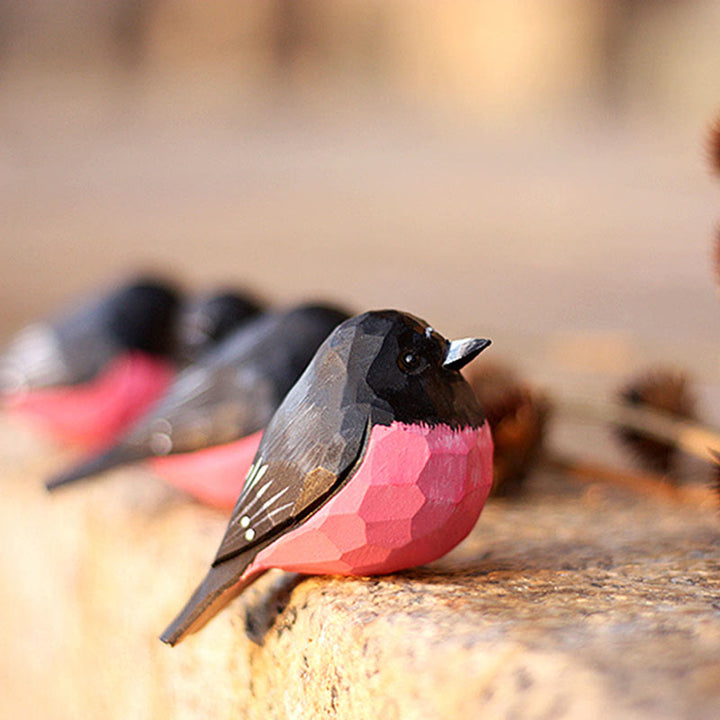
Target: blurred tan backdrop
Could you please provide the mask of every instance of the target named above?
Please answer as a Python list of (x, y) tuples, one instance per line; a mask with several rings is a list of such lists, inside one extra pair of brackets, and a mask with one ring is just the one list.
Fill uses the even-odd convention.
[(4, 0), (0, 3), (0, 210), (4, 222), (0, 250), (0, 337), (73, 295), (136, 267), (151, 267), (178, 274), (191, 289), (228, 281), (248, 285), (275, 302), (324, 295), (360, 309), (391, 305), (421, 314), (448, 333), (477, 331), (495, 337), (498, 351), (530, 364), (564, 362), (618, 373), (639, 359), (658, 355), (693, 365), (705, 380), (716, 376), (718, 307), (709, 260), (711, 236), (720, 218), (719, 187), (707, 168), (704, 145), (709, 124), (720, 108), (720, 4), (711, 1), (605, 0), (394, 2), (359, 0), (111, 0), (71, 0), (67, 2)]
[[(696, 376), (701, 415), (720, 424), (718, 325), (720, 306), (710, 261), (712, 237), (720, 223), (720, 180), (709, 171), (706, 144), (709, 125), (720, 112), (720, 3), (715, 0), (414, 0), (0, 0), (0, 342), (18, 327), (80, 293), (140, 267), (176, 274), (190, 289), (233, 283), (249, 286), (274, 303), (324, 296), (360, 310), (392, 306), (422, 315), (446, 335), (488, 335), (495, 344), (479, 361), (509, 357), (529, 377), (569, 392), (602, 392), (642, 366), (661, 362), (685, 366)], [(135, 641), (105, 628), (105, 609), (116, 608), (124, 627), (134, 627), (136, 605), (101, 596), (112, 587), (139, 588), (157, 570), (160, 545), (144, 541), (188, 527), (171, 519), (158, 536), (132, 502), (92, 516), (68, 494), (65, 506), (37, 502), (43, 468), (24, 469), (16, 457), (42, 455), (23, 447), (5, 448), (6, 480), (33, 500), (20, 512), (7, 501), (3, 552), (14, 577), (4, 579), (4, 622), (22, 630), (0, 633), (0, 716), (65, 716), (66, 708), (114, 702), (113, 677), (138, 677), (122, 704), (142, 717), (160, 645), (148, 632), (141, 656), (128, 653)], [(554, 447), (582, 448), (582, 457), (607, 456), (608, 436), (566, 424), (553, 438)], [(120, 553), (114, 530), (133, 512), (145, 547), (128, 567), (106, 562), (105, 551)], [(98, 658), (98, 682), (68, 683), (83, 652)], [(55, 589), (75, 583), (91, 609), (90, 619), (58, 598)], [(46, 538), (56, 527), (57, 553), (48, 561)], [(86, 536), (97, 531), (100, 542), (82, 552)], [(173, 596), (177, 588), (169, 577), (161, 591)], [(52, 569), (49, 577), (35, 577), (36, 566)], [(155, 596), (146, 606), (163, 609)]]

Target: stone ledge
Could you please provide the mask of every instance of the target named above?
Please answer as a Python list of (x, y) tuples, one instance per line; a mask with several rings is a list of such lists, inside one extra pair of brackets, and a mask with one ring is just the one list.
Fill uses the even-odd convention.
[(1, 610), (6, 621), (0, 646), (1, 716), (59, 718), (411, 718), (504, 717), (543, 718), (714, 718), (720, 716), (720, 523), (715, 509), (640, 498), (598, 485), (578, 488), (549, 475), (538, 478), (529, 497), (521, 502), (491, 502), (470, 538), (446, 558), (428, 567), (388, 577), (367, 579), (318, 578), (271, 572), (199, 633), (172, 650), (155, 639), (205, 570), (225, 526), (223, 516), (193, 504), (138, 469), (116, 473), (101, 482), (48, 497), (41, 488), (42, 476), (61, 462), (62, 454), (4, 422), (0, 424), (0, 529)]

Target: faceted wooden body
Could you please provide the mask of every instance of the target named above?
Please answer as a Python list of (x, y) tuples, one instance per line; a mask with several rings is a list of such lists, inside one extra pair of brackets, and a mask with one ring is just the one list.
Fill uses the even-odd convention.
[(492, 440), (487, 422), (478, 428), (453, 429), (443, 424), (432, 426), (395, 423), (373, 426), (364, 460), (352, 480), (305, 522), (260, 552), (244, 573), (245, 578), (271, 567), (297, 572), (353, 575), (383, 574), (426, 563), (441, 557), (466, 537), (476, 522), (488, 496), (492, 481)]
[(211, 568), (181, 612), (160, 637), (172, 645), (200, 626), (267, 568), (277, 568), (306, 573), (383, 574), (430, 562), (450, 551), (470, 532), (482, 510), (492, 483), (492, 442), (488, 424), (473, 392), (458, 370), (489, 344), (486, 340), (468, 338), (450, 342), (418, 318), (396, 310), (363, 313), (339, 325), (322, 345), (269, 422)]

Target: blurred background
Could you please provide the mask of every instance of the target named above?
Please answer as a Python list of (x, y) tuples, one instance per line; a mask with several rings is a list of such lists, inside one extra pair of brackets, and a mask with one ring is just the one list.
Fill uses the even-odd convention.
[[(720, 112), (720, 3), (715, 0), (444, 0), (64, 0), (0, 0), (0, 342), (27, 323), (82, 294), (140, 269), (176, 276), (188, 290), (238, 284), (279, 305), (311, 297), (333, 300), (358, 311), (392, 306), (422, 316), (447, 336), (488, 336), (495, 344), (479, 361), (507, 359), (531, 380), (568, 393), (602, 393), (644, 367), (660, 364), (685, 368), (696, 379), (700, 417), (720, 424), (719, 309), (712, 249), (720, 218), (720, 178), (709, 170), (708, 132)], [(141, 705), (159, 651), (151, 613), (141, 639), (105, 631), (104, 608), (117, 606), (125, 627), (135, 629), (134, 604), (99, 598), (93, 615), (91, 573), (115, 578), (116, 566), (103, 564), (108, 539), (86, 558), (72, 544), (86, 529), (77, 505), (74, 514), (49, 516), (65, 530), (49, 580), (23, 614), (8, 580), (5, 607), (20, 631), (8, 635), (1, 676), (10, 707), (39, 703), (65, 718), (63, 698), (78, 688), (62, 680), (73, 676), (77, 639), (110, 680), (82, 683), (80, 695), (111, 697), (112, 665), (142, 668), (122, 706)], [(47, 502), (32, 516), (8, 506), (3, 556), (33, 568), (45, 555)], [(65, 638), (42, 633), (74, 616), (49, 592), (67, 579), (89, 597), (90, 617), (68, 627)], [(609, 438), (577, 426), (554, 443), (606, 455)], [(128, 587), (156, 573), (157, 555), (149, 552), (144, 576), (127, 569)], [(26, 628), (33, 613), (48, 620)], [(177, 602), (169, 580), (167, 606)], [(121, 650), (108, 664), (106, 649)]]
[(359, 310), (393, 305), (424, 317), (447, 335), (476, 333), (494, 338), (496, 351), (541, 379), (558, 377), (584, 385), (656, 358), (689, 366), (712, 392), (719, 357), (715, 335), (706, 336), (720, 314), (710, 257), (713, 232), (720, 221), (720, 184), (710, 173), (706, 147), (708, 129), (720, 109), (720, 4), (712, 0), (551, 0), (547, 1), (453, 0), (444, 3), (370, 0), (66, 0), (0, 0), (0, 212), (4, 222), (0, 252), (0, 339), (60, 303), (137, 268), (176, 274), (190, 289), (237, 282), (280, 304), (311, 296), (333, 299)]

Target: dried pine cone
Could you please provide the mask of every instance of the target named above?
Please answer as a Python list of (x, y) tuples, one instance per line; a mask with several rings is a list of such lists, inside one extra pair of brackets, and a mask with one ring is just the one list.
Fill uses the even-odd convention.
[[(645, 406), (666, 412), (680, 418), (691, 419), (695, 418), (695, 402), (689, 387), (690, 383), (688, 377), (682, 372), (663, 369), (656, 369), (642, 375), (628, 383), (619, 393), (621, 401), (630, 405)], [(653, 439), (633, 430), (621, 429), (618, 434), (622, 442), (631, 449), (642, 463), (650, 470), (667, 474), (673, 470), (678, 449), (674, 445)]]
[(710, 132), (708, 144), (708, 148), (712, 170), (715, 174), (720, 174), (720, 116), (712, 126)]
[(467, 378), (485, 411), (492, 432), (495, 447), (494, 462), (494, 478), (492, 494), (496, 496), (513, 496), (521, 493), (526, 478), (541, 454), (550, 408), (547, 398), (522, 381), (512, 369), (503, 365), (484, 362), (470, 367)]

